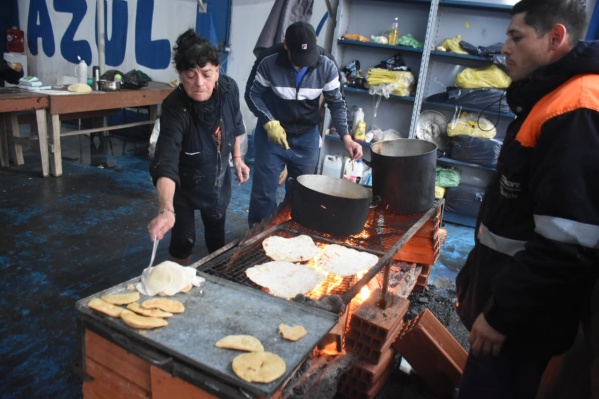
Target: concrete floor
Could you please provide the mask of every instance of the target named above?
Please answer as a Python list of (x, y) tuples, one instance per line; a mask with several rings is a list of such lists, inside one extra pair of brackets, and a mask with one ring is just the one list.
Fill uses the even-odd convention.
[[(81, 378), (74, 373), (78, 351), (77, 345), (75, 301), (139, 275), (149, 261), (152, 246), (146, 228), (157, 208), (154, 188), (149, 177), (146, 141), (132, 142), (115, 139), (103, 143), (85, 136), (63, 138), (64, 175), (58, 178), (42, 178), (39, 157), (35, 150), (25, 150), (26, 165), (0, 169), (0, 272), (0, 306), (3, 312), (0, 327), (0, 398), (81, 398)], [(448, 236), (429, 281), (452, 281), (473, 243), (473, 232), (471, 228), (447, 224)], [(241, 238), (246, 231), (250, 184), (235, 185), (227, 219), (227, 241)], [(208, 254), (200, 235), (200, 227), (192, 262)], [(167, 258), (168, 240), (159, 244), (155, 264)], [(198, 215), (197, 224), (202, 226)]]

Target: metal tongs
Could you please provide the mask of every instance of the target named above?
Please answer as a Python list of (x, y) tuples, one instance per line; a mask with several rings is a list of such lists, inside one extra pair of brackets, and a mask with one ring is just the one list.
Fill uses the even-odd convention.
[(149, 272), (151, 268), (154, 261), (157, 250), (159, 239), (158, 241), (157, 235), (154, 239), (153, 247), (150, 261), (149, 266), (142, 271), (141, 278), (142, 287), (147, 293), (147, 281), (149, 274)]

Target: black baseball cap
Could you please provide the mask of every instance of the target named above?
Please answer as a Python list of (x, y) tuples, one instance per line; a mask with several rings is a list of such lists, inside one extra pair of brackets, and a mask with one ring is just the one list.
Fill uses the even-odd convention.
[(319, 53), (316, 42), (316, 35), (313, 27), (309, 23), (303, 22), (297, 22), (290, 25), (287, 29), (285, 35), (285, 40), (292, 62), (295, 66), (302, 67), (311, 66), (315, 65), (319, 57)]

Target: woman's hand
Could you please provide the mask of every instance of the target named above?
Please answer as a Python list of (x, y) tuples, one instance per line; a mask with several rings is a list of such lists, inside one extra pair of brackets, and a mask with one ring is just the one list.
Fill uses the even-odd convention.
[(153, 242), (156, 236), (161, 241), (167, 232), (171, 230), (175, 223), (175, 215), (174, 211), (170, 210), (163, 209), (148, 225), (148, 229), (150, 236), (150, 238)]
[(250, 171), (249, 167), (245, 164), (242, 158), (233, 158), (233, 162), (235, 169), (237, 180), (240, 184), (244, 183), (248, 181), (250, 176)]

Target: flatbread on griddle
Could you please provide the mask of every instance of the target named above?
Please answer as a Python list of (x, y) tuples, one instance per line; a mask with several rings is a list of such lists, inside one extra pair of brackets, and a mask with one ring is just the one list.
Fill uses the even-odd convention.
[(99, 312), (112, 317), (118, 318), (121, 314), (124, 309), (118, 306), (109, 303), (99, 298), (94, 298), (88, 303), (88, 307)]
[(249, 268), (245, 271), (248, 278), (257, 284), (268, 289), (270, 293), (276, 296), (286, 298), (290, 298), (294, 297), (298, 294), (304, 294), (308, 292), (326, 279), (326, 275), (311, 268), (305, 265), (279, 261), (272, 261)]
[(136, 313), (143, 316), (161, 318), (165, 318), (172, 317), (173, 313), (163, 311), (163, 310), (155, 308), (151, 309), (147, 309), (142, 307), (138, 302), (134, 302), (127, 305), (127, 309)]
[(312, 259), (319, 253), (319, 249), (314, 243), (311, 237), (304, 235), (300, 235), (295, 237), (289, 238), (278, 236), (271, 236), (265, 239), (262, 243), (264, 249), (267, 256), (275, 261), (298, 262), (304, 262)]
[(167, 321), (161, 318), (150, 317), (142, 316), (124, 308), (121, 314), (121, 318), (125, 324), (133, 328), (144, 329), (150, 329), (162, 327), (169, 325)]
[(110, 303), (114, 305), (126, 305), (136, 301), (140, 299), (140, 294), (137, 292), (128, 292), (130, 293), (115, 294), (102, 296), (99, 298), (106, 302)]
[(230, 335), (223, 338), (216, 342), (215, 346), (219, 348), (223, 348), (241, 350), (251, 352), (261, 352), (265, 350), (261, 342), (256, 337), (249, 335)]
[(162, 310), (166, 312), (175, 313), (183, 313), (185, 309), (184, 304), (178, 300), (167, 298), (152, 298), (148, 299), (141, 303), (141, 307), (148, 309), (158, 309)]
[(248, 382), (268, 383), (273, 381), (282, 376), (286, 370), (286, 365), (284, 360), (279, 356), (270, 352), (252, 352), (239, 355), (232, 360), (232, 369), (238, 377)]
[(335, 244), (332, 244), (327, 246), (317, 261), (319, 266), (330, 273), (342, 276), (351, 276), (363, 271), (367, 271), (377, 263), (379, 259), (376, 255)]
[(291, 341), (297, 341), (303, 337), (307, 334), (307, 330), (303, 326), (299, 325), (291, 326), (281, 323), (279, 326), (279, 331), (284, 338)]

